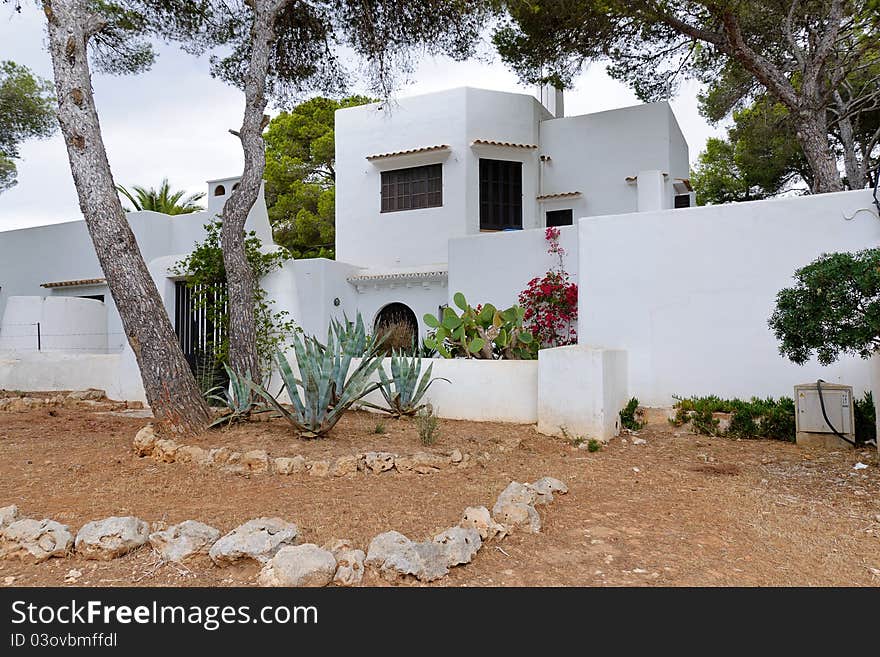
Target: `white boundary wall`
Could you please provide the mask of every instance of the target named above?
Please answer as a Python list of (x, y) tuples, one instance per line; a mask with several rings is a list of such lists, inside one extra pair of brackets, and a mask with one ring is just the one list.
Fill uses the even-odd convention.
[(777, 342), (767, 325), (778, 290), (791, 284), (794, 271), (826, 252), (858, 250), (878, 246), (880, 224), (869, 190), (858, 191), (717, 206), (587, 218), (579, 220), (579, 340), (581, 344), (627, 350), (629, 393), (647, 405), (670, 405), (673, 395), (768, 396), (793, 395), (793, 385), (818, 379), (854, 385), (857, 394), (870, 387), (869, 364), (857, 358), (846, 358), (827, 368), (812, 362), (800, 368), (779, 355)]
[(117, 400), (145, 401), (142, 383), (136, 365), (128, 363), (124, 353), (101, 354), (75, 354), (59, 352), (30, 352), (26, 353), (0, 353), (0, 388), (11, 390), (34, 391), (61, 391), (94, 388), (104, 390), (109, 398)]

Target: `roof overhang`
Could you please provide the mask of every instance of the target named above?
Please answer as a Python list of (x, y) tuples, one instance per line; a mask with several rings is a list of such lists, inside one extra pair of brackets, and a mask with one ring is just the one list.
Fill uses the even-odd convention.
[(476, 139), (471, 143), (471, 147), (484, 147), (482, 146), (509, 148), (513, 148), (529, 150), (535, 150), (539, 148), (537, 144), (518, 143), (503, 141), (484, 139)]
[(361, 292), (369, 288), (394, 288), (398, 287), (411, 288), (419, 287), (428, 288), (436, 285), (445, 286), (448, 281), (448, 270), (439, 268), (428, 269), (382, 270), (361, 270), (357, 273), (347, 277), (347, 281), (353, 285)]
[(560, 200), (578, 198), (582, 196), (581, 191), (572, 191), (570, 192), (563, 192), (536, 196), (536, 200), (540, 202)]
[(87, 286), (102, 285), (106, 283), (106, 278), (92, 278), (90, 279), (78, 279), (63, 281), (50, 282), (42, 283), (40, 286), (44, 288), (55, 288), (70, 287)]
[(373, 162), (377, 161), (429, 153), (435, 153), (448, 152), (452, 149), (448, 144), (437, 145), (420, 147), (404, 150), (375, 154), (366, 156), (367, 160)]

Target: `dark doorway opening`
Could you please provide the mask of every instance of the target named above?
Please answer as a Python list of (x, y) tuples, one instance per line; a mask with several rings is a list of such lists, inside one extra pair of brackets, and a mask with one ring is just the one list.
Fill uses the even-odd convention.
[(378, 312), (374, 324), (374, 335), (385, 337), (381, 348), (387, 353), (404, 351), (410, 353), (418, 347), (419, 327), (415, 313), (406, 304), (395, 302), (387, 305)]

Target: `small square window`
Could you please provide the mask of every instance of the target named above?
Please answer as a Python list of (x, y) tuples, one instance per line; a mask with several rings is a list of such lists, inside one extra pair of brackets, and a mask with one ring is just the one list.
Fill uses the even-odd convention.
[(561, 210), (555, 210), (546, 212), (546, 226), (550, 227), (569, 226), (573, 225), (573, 213), (572, 209), (563, 209)]

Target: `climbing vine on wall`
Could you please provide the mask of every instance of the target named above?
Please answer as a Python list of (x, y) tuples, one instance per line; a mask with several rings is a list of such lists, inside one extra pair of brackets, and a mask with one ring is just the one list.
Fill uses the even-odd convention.
[[(190, 254), (170, 269), (172, 274), (186, 277), (187, 286), (194, 290), (212, 289), (216, 292), (210, 295), (200, 294), (194, 296), (196, 305), (205, 310), (209, 321), (215, 326), (220, 328), (221, 342), (213, 346), (213, 353), (218, 365), (227, 362), (228, 352), (228, 306), (226, 298), (226, 275), (221, 247), (221, 220), (217, 220), (205, 225), (206, 236), (203, 242), (197, 244)], [(254, 294), (257, 350), (265, 373), (269, 372), (273, 354), (285, 341), (285, 336), (298, 329), (286, 311), (276, 311), (273, 307), (274, 301), (268, 298), (265, 290), (258, 283)], [(246, 254), (257, 281), (278, 268), (289, 255), (285, 249), (281, 248), (268, 252), (261, 251), (262, 242), (252, 230), (245, 239)]]
[(542, 347), (554, 347), (577, 343), (578, 287), (564, 267), (565, 250), (559, 242), (560, 232), (557, 227), (547, 227), (545, 237), (548, 244), (547, 252), (557, 258), (557, 264), (542, 277), (532, 278), (519, 296), (519, 303), (525, 309), (524, 320), (525, 325)]

